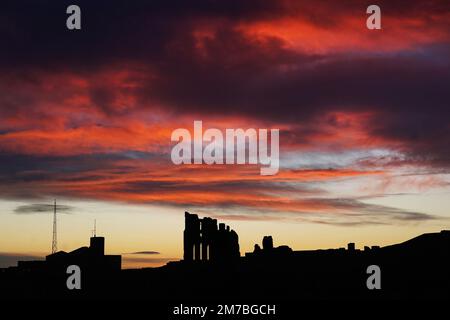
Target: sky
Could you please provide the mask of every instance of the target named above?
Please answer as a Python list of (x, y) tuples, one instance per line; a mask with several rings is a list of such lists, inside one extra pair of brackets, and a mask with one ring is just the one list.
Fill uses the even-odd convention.
[[(58, 249), (68, 251), (87, 245), (96, 219), (98, 235), (106, 236), (106, 253), (123, 255), (124, 268), (160, 265), (181, 258), (184, 211), (216, 218), (238, 232), (242, 256), (266, 235), (273, 235), (275, 245), (288, 245), (295, 250), (342, 247), (353, 241), (359, 249), (366, 245), (384, 245), (401, 242), (423, 233), (450, 229), (450, 3), (446, 1), (376, 1), (381, 10), (382, 30), (368, 30), (366, 25), (368, 1), (271, 1), (267, 0), (189, 1), (75, 1), (81, 9), (82, 30), (66, 29), (66, 8), (74, 1), (2, 1), (0, 13), (0, 203), (0, 267), (15, 265), (17, 260), (41, 258), (51, 251), (53, 198), (58, 200)], [(195, 120), (201, 120), (204, 128), (280, 129), (280, 170), (276, 175), (260, 176), (260, 165), (173, 165), (171, 133), (179, 127), (192, 131)]]

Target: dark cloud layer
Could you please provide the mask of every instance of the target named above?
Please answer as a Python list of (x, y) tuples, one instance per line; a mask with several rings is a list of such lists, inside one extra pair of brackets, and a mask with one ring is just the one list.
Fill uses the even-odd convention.
[[(450, 82), (449, 42), (440, 42), (392, 53), (354, 52), (349, 48), (345, 53), (315, 53), (301, 52), (287, 46), (285, 40), (274, 36), (252, 37), (242, 31), (239, 24), (295, 17), (325, 29), (334, 27), (339, 34), (341, 23), (368, 4), (362, 0), (336, 4), (328, 1), (312, 5), (308, 2), (282, 1), (138, 1), (126, 4), (121, 1), (80, 1), (83, 17), (83, 29), (77, 33), (65, 29), (65, 9), (71, 2), (59, 0), (57, 4), (46, 1), (8, 1), (2, 5), (0, 35), (6, 45), (0, 53), (1, 68), (10, 78), (21, 77), (21, 81), (33, 81), (33, 72), (49, 72), (68, 71), (86, 76), (112, 66), (129, 67), (143, 73), (137, 86), (131, 92), (137, 99), (136, 108), (157, 105), (163, 105), (174, 112), (221, 116), (234, 115), (280, 122), (309, 123), (329, 112), (337, 111), (372, 112), (373, 116), (368, 129), (373, 136), (401, 142), (406, 152), (434, 164), (449, 166), (450, 128), (450, 100), (448, 86)], [(397, 2), (387, 1), (380, 3), (389, 18), (418, 19), (424, 28), (443, 24), (441, 20), (430, 20), (427, 16), (449, 13), (449, 5), (447, 1), (413, 2)], [(100, 84), (90, 89), (90, 99), (99, 109), (110, 115), (124, 111), (113, 106), (118, 98), (116, 90), (107, 84)], [(205, 29), (209, 35), (199, 38), (195, 33)], [(14, 112), (9, 108), (1, 112)], [(450, 27), (444, 22), (443, 29)]]
[[(417, 211), (404, 210), (387, 206), (371, 204), (350, 198), (310, 198), (302, 201), (300, 208), (304, 205), (304, 209), (295, 208), (295, 203), (291, 210), (287, 209), (283, 210), (283, 214), (274, 215), (269, 208), (257, 208), (258, 216), (256, 219), (252, 213), (253, 208), (249, 207), (247, 213), (239, 213), (240, 204), (230, 201), (209, 210), (199, 207), (194, 210), (203, 211), (213, 215), (220, 219), (235, 220), (258, 220), (258, 218), (265, 220), (284, 220), (304, 222), (311, 222), (324, 224), (341, 226), (358, 225), (403, 225), (407, 223), (419, 223), (429, 221), (438, 220), (442, 221), (446, 218)], [(325, 214), (320, 212), (310, 211), (307, 208), (309, 204), (313, 209), (320, 205), (330, 212)], [(216, 211), (223, 212), (218, 214), (213, 213)]]
[(136, 255), (156, 255), (160, 254), (160, 252), (154, 251), (140, 251), (136, 252), (130, 253), (127, 254)]
[[(445, 173), (450, 167), (450, 30), (450, 3), (446, 1), (378, 1), (383, 10), (383, 31), (371, 33), (364, 29), (365, 9), (370, 1), (272, 1), (240, 0), (218, 1), (199, 0), (189, 1), (76, 1), (82, 9), (82, 31), (70, 31), (65, 28), (66, 8), (72, 1), (3, 1), (0, 12), (0, 38), (3, 44), (0, 56), (0, 159), (1, 194), (5, 198), (38, 198), (53, 195), (105, 198), (105, 189), (113, 195), (142, 196), (138, 201), (183, 206), (197, 205), (188, 193), (192, 190), (201, 195), (211, 192), (230, 196), (215, 201), (214, 206), (224, 209), (241, 206), (249, 209), (260, 206), (257, 200), (238, 201), (232, 196), (238, 193), (263, 196), (274, 190), (280, 193), (295, 192), (297, 196), (317, 196), (322, 190), (284, 183), (254, 181), (206, 182), (202, 183), (156, 178), (152, 181), (141, 179), (142, 170), (129, 163), (127, 154), (136, 150), (120, 150), (130, 137), (126, 135), (107, 140), (122, 125), (126, 131), (134, 127), (143, 114), (156, 115), (161, 109), (168, 118), (194, 117), (248, 119), (265, 123), (269, 126), (284, 126), (282, 142), (297, 146), (312, 137), (333, 135), (323, 127), (334, 127), (344, 137), (359, 134), (344, 126), (336, 114), (344, 113), (359, 121), (368, 140), (382, 141), (386, 148), (393, 147), (405, 156), (404, 162), (433, 167)], [(353, 199), (311, 199), (300, 204), (340, 209), (342, 214), (363, 212), (366, 216), (347, 223), (385, 223), (387, 213), (394, 222), (434, 220), (433, 215), (365, 204)], [(318, 43), (319, 50), (309, 50), (294, 41), (296, 34), (311, 33), (310, 43)], [(65, 153), (53, 145), (44, 149), (41, 156), (36, 146), (54, 141), (45, 133), (56, 128), (54, 136), (62, 136), (57, 145), (65, 148)], [(14, 213), (50, 212), (50, 205), (37, 204), (17, 208)], [(141, 151), (133, 155), (133, 160), (153, 160), (156, 164), (169, 159)], [(337, 50), (319, 36), (328, 31), (340, 41)], [(172, 190), (189, 195), (176, 202), (169, 197)], [(145, 196), (167, 192), (168, 198), (146, 200)], [(285, 37), (292, 23), (302, 23), (294, 26), (294, 40)], [(81, 141), (69, 151), (65, 142)], [(94, 141), (83, 142), (96, 134), (100, 137)], [(282, 32), (274, 32), (285, 21)], [(132, 177), (121, 181), (129, 173)]]
[[(108, 63), (117, 60), (140, 60), (158, 62), (166, 56), (174, 40), (185, 39), (183, 43), (186, 47), (192, 39), (191, 31), (196, 27), (207, 22), (215, 21), (220, 24), (231, 26), (241, 22), (266, 21), (288, 17), (294, 17), (325, 28), (336, 28), (346, 18), (363, 14), (360, 19), (364, 20), (365, 8), (372, 2), (368, 1), (348, 1), (344, 2), (322, 1), (313, 4), (309, 1), (234, 0), (224, 1), (197, 0), (191, 1), (176, 0), (164, 1), (99, 1), (80, 0), (76, 2), (82, 9), (83, 24), (80, 32), (71, 32), (65, 28), (66, 8), (74, 2), (66, 0), (55, 2), (26, 0), (18, 1), (10, 0), (2, 2), (0, 34), (9, 47), (0, 54), (2, 63), (9, 65), (25, 64), (37, 66), (46, 66), (85, 67)], [(429, 19), (429, 14), (444, 13), (450, 9), (448, 1), (377, 1), (387, 16)]]
[[(50, 204), (39, 204), (35, 203), (37, 204), (21, 205), (14, 209), (13, 213), (18, 214), (30, 214), (49, 213), (54, 211), (54, 205)], [(69, 213), (74, 209), (72, 206), (62, 205), (57, 204), (56, 209), (58, 213)]]

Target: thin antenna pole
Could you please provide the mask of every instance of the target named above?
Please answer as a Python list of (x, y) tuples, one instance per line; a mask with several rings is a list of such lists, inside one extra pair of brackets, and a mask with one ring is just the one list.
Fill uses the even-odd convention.
[(54, 207), (53, 224), (53, 231), (52, 248), (52, 254), (56, 253), (57, 251), (57, 224), (56, 207), (56, 198), (54, 201)]
[(94, 221), (94, 237), (96, 237), (96, 218)]

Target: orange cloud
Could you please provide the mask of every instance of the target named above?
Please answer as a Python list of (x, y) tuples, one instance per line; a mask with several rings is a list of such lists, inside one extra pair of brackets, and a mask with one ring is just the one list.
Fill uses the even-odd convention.
[(338, 53), (347, 51), (388, 52), (413, 49), (425, 45), (448, 41), (450, 37), (450, 30), (447, 25), (450, 18), (449, 10), (439, 10), (439, 5), (434, 11), (432, 3), (421, 8), (412, 4), (410, 9), (406, 3), (403, 11), (391, 7), (391, 3), (380, 4), (382, 11), (382, 30), (374, 32), (366, 28), (366, 20), (368, 16), (365, 12), (366, 7), (362, 3), (333, 4), (327, 5), (285, 1), (284, 5), (289, 9), (288, 14), (263, 20), (251, 21), (244, 21), (238, 26), (239, 30), (251, 37), (262, 40), (268, 37), (281, 39), (287, 47), (303, 52), (314, 54)]

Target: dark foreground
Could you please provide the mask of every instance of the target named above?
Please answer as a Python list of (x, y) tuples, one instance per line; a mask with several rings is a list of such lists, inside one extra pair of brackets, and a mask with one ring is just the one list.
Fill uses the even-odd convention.
[[(183, 261), (172, 263), (160, 268), (132, 270), (105, 270), (101, 268), (81, 268), (81, 289), (68, 290), (66, 282), (68, 277), (66, 266), (15, 268), (3, 269), (0, 273), (0, 282), (1, 298), (14, 299), (116, 299), (143, 300), (179, 303), (195, 303), (260, 302), (271, 303), (316, 300), (354, 300), (427, 299), (450, 300), (450, 231), (423, 235), (401, 244), (368, 251), (328, 250), (289, 252), (271, 251), (245, 257), (230, 263), (193, 262), (189, 263)], [(376, 264), (380, 269), (380, 281), (381, 289), (368, 289), (367, 279), (372, 275), (367, 273), (367, 267)]]

